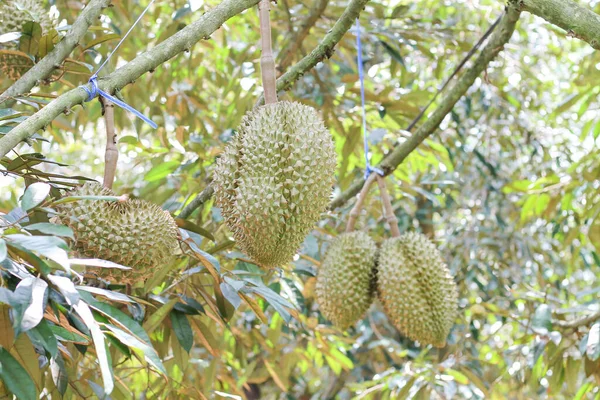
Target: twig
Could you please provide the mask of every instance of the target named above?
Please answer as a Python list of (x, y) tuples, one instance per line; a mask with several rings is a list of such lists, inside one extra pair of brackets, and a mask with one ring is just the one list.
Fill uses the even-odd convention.
[[(257, 4), (259, 0), (223, 0), (219, 5), (204, 14), (196, 21), (146, 52), (140, 55), (122, 67), (98, 81), (99, 88), (108, 93), (113, 93), (134, 81), (147, 72), (153, 70), (171, 58), (189, 49), (200, 40), (209, 38), (211, 34), (230, 18)], [(22, 141), (34, 135), (37, 131), (46, 127), (55, 118), (66, 110), (70, 110), (75, 105), (83, 104), (88, 95), (83, 88), (76, 88), (61, 95), (26, 120), (21, 123), (4, 136), (0, 137), (0, 158), (4, 157), (7, 153)]]
[[(343, 37), (348, 30), (352, 27), (354, 22), (369, 0), (351, 0), (346, 9), (329, 32), (314, 50), (291, 68), (284, 74), (277, 79), (277, 91), (283, 91), (288, 90), (301, 76), (325, 59), (333, 56), (335, 46)], [(264, 104), (264, 97), (261, 96), (257, 102), (256, 106)]]
[(88, 31), (90, 26), (95, 23), (102, 10), (109, 6), (111, 0), (91, 0), (75, 21), (69, 31), (61, 41), (57, 43), (53, 50), (50, 52), (0, 95), (0, 104), (17, 96), (25, 94), (38, 84), (38, 82), (47, 78), (54, 72), (69, 55)]
[(261, 68), (265, 101), (266, 104), (276, 103), (277, 99), (275, 65), (272, 49), (270, 18), (270, 0), (261, 0), (258, 7), (259, 9), (260, 29), (261, 43), (262, 48), (261, 53)]
[(400, 232), (398, 226), (398, 220), (394, 213), (389, 194), (386, 186), (385, 179), (376, 173), (377, 180), (384, 209), (384, 217), (390, 226), (392, 237), (400, 237)]
[(588, 316), (568, 321), (553, 320), (553, 324), (555, 324), (563, 328), (570, 329), (574, 329), (591, 324), (595, 322), (600, 319), (600, 311), (597, 312)]
[(101, 99), (104, 109), (104, 115), (106, 127), (106, 141), (105, 160), (104, 179), (103, 186), (109, 189), (112, 189), (116, 173), (118, 159), (119, 155), (118, 150), (116, 145), (117, 137), (115, 130), (114, 117), (114, 105), (109, 101), (102, 98)]
[[(415, 149), (428, 137), (435, 132), (442, 121), (458, 101), (486, 68), (489, 63), (499, 54), (512, 35), (521, 12), (513, 7), (508, 7), (501, 21), (471, 68), (466, 71), (441, 101), (439, 106), (431, 115), (427, 121), (420, 126), (410, 138), (400, 145), (397, 146), (376, 166), (384, 171), (385, 176), (391, 174), (404, 160)], [(329, 208), (334, 209), (344, 204), (362, 189), (362, 182), (357, 179), (349, 188), (330, 203)]]
[(349, 216), (346, 228), (346, 232), (352, 232), (354, 229), (357, 220), (359, 216), (362, 209), (363, 204), (368, 194), (370, 188), (372, 184), (377, 178), (378, 174), (376, 173), (371, 173), (370, 175), (364, 183), (363, 187), (357, 199), (356, 203), (353, 208), (349, 214)]
[(179, 218), (186, 219), (198, 208), (211, 198), (214, 193), (214, 188), (211, 183), (182, 210), (178, 215)]
[(301, 44), (308, 35), (311, 29), (316, 23), (325, 10), (330, 0), (318, 0), (316, 4), (311, 9), (301, 25), (299, 30), (294, 36), (292, 31), (290, 31), (289, 37), (284, 46), (280, 52), (280, 60), (278, 64), (277, 69), (281, 72), (285, 71), (291, 63), (294, 55), (299, 48)]

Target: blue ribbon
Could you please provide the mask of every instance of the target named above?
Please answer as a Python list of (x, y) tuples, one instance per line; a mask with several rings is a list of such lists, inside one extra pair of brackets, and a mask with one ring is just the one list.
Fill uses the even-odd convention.
[(356, 21), (357, 52), (357, 57), (358, 69), (360, 84), (361, 101), (362, 111), (362, 127), (364, 142), (364, 149), (366, 166), (365, 175), (365, 180), (374, 172), (382, 176), (385, 174), (381, 169), (371, 166), (370, 162), (369, 149), (368, 136), (366, 118), (365, 96), (364, 81), (364, 75), (362, 55), (362, 49), (360, 33), (360, 24), (358, 18)]
[(132, 113), (155, 129), (157, 128), (157, 124), (137, 110), (120, 100), (99, 88), (97, 82), (98, 74), (104, 67), (116, 51), (148, 10), (155, 0), (151, 0), (147, 6), (116, 46), (97, 70), (90, 78), (88, 82), (91, 86), (91, 90), (86, 85), (79, 86), (85, 90), (88, 95), (86, 102), (93, 100), (96, 96), (101, 96), (120, 107)]

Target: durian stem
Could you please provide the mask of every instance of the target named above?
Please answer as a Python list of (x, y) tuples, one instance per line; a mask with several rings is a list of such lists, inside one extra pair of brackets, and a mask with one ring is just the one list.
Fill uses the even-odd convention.
[(346, 232), (350, 232), (354, 231), (355, 224), (361, 211), (365, 200), (369, 191), (369, 189), (377, 177), (377, 173), (372, 173), (367, 179), (364, 184), (362, 189), (359, 195), (356, 203), (350, 213), (346, 228)]
[(103, 186), (109, 189), (112, 189), (114, 180), (116, 173), (117, 163), (119, 154), (116, 144), (117, 136), (115, 131), (114, 118), (114, 105), (109, 101), (101, 98), (104, 106), (104, 115), (106, 127), (106, 141), (105, 160), (104, 179)]
[(377, 174), (373, 174), (377, 176), (378, 185), (380, 189), (380, 193), (384, 209), (384, 216), (390, 227), (391, 232), (393, 237), (400, 237), (400, 232), (398, 226), (398, 220), (394, 213), (389, 194), (386, 186), (385, 179)]
[(265, 104), (276, 103), (277, 101), (275, 63), (272, 50), (271, 37), (270, 14), (270, 0), (261, 0), (258, 6), (259, 10), (260, 28), (262, 52), (261, 59), (261, 69), (264, 93), (265, 100)]

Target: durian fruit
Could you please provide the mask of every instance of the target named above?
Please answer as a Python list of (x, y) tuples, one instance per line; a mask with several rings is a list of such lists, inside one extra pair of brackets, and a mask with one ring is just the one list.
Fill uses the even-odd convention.
[(373, 300), (375, 285), (375, 268), (377, 252), (376, 244), (368, 234), (363, 232), (352, 232), (339, 235), (331, 245), (322, 264), (318, 270), (316, 288), (316, 297), (321, 313), (335, 325), (341, 329), (347, 329), (359, 320), (369, 308)]
[(225, 220), (240, 248), (258, 264), (268, 268), (278, 266), (291, 260), (308, 233), (327, 206), (332, 189), (336, 164), (336, 155), (332, 139), (322, 120), (314, 108), (299, 103), (283, 101), (265, 105), (245, 115), (235, 135), (218, 160), (214, 176), (216, 199)]
[[(174, 255), (179, 252), (178, 227), (169, 213), (153, 203), (136, 199), (113, 202), (86, 199), (61, 205), (58, 209), (62, 223), (70, 227), (74, 233), (75, 241), (72, 247), (79, 257), (104, 259), (132, 268), (132, 270), (97, 268), (98, 276), (109, 278), (119, 278), (123, 282), (139, 282), (150, 276), (153, 268), (169, 263)], [(115, 196), (112, 191), (95, 182), (85, 184), (69, 194), (71, 196)]]
[(406, 233), (399, 237), (386, 240), (381, 247), (378, 260), (377, 293), (387, 315), (399, 331), (404, 335), (423, 344), (431, 344), (437, 347), (445, 347), (446, 339), (457, 315), (457, 290), (456, 285), (435, 245), (424, 235), (416, 233)]
[(0, 35), (12, 32), (21, 32), (24, 23), (32, 21), (39, 23), (42, 29), (43, 34), (48, 32), (53, 26), (53, 22), (50, 17), (49, 10), (45, 8), (40, 0), (3, 0), (0, 4)]

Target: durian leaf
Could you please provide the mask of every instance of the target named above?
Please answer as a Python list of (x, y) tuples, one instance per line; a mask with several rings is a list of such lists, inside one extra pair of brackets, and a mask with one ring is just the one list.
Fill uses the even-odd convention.
[[(96, 352), (104, 385), (104, 393), (111, 394), (114, 384), (112, 373), (109, 362), (108, 355), (105, 344), (105, 337), (94, 317), (88, 305), (80, 300), (75, 304), (73, 304), (73, 308), (81, 318), (90, 331)], [(74, 285), (72, 290), (75, 290)]]
[(192, 318), (192, 326), (195, 332), (198, 339), (203, 345), (206, 350), (214, 357), (219, 357), (220, 353), (219, 346), (213, 334), (215, 331), (215, 329), (211, 329), (201, 321), (197, 318)]
[(29, 21), (24, 23), (21, 31), (22, 34), (20, 38), (19, 45), (19, 50), (30, 55), (35, 55), (38, 51), (39, 42), (41, 38), (42, 34), (42, 29), (41, 25), (37, 22), (33, 21)]
[(56, 357), (52, 358), (50, 361), (50, 369), (53, 381), (58, 391), (62, 395), (64, 395), (66, 391), (68, 383), (67, 371), (66, 370), (64, 360), (61, 354), (59, 352)]
[(237, 310), (237, 309), (241, 303), (241, 299), (236, 290), (233, 286), (226, 282), (221, 282), (220, 284), (220, 288), (223, 294), (223, 295), (232, 306)]
[(41, 222), (42, 223), (36, 223), (29, 225), (23, 228), (29, 231), (38, 231), (45, 234), (67, 237), (74, 239), (73, 233), (72, 229), (66, 226), (57, 224)]
[(168, 315), (178, 301), (178, 298), (173, 298), (167, 303), (163, 305), (155, 311), (151, 313), (150, 317), (143, 325), (144, 330), (149, 334), (153, 332), (163, 321)]
[(49, 52), (53, 50), (54, 46), (58, 40), (58, 32), (54, 29), (50, 29), (48, 33), (42, 36), (39, 41), (37, 56), (40, 59), (46, 56)]
[(294, 309), (294, 306), (282, 297), (270, 289), (265, 286), (261, 287), (248, 287), (243, 290), (253, 292), (260, 296), (276, 310), (288, 324), (291, 320), (291, 313), (286, 309)]
[(180, 218), (175, 218), (176, 223), (179, 228), (196, 233), (204, 237), (209, 239), (214, 242), (215, 240), (214, 236), (210, 232), (196, 224), (190, 221)]
[(81, 290), (103, 296), (111, 300), (116, 302), (127, 303), (134, 303), (135, 301), (126, 295), (122, 293), (100, 288), (89, 286), (75, 286), (81, 295)]
[(115, 326), (108, 323), (106, 326), (115, 337), (129, 347), (141, 351), (144, 355), (145, 360), (158, 371), (165, 375), (166, 375), (166, 370), (155, 350), (149, 345), (141, 341), (135, 337)]
[(48, 275), (48, 278), (52, 284), (54, 284), (65, 298), (69, 305), (74, 305), (80, 300), (80, 296), (73, 283), (71, 280), (65, 277), (53, 275)]
[(131, 270), (131, 267), (124, 266), (110, 261), (99, 259), (83, 259), (75, 258), (70, 260), (71, 264), (76, 265), (81, 265), (94, 267), (107, 268), (111, 268), (123, 270)]
[(22, 234), (15, 234), (11, 235), (6, 235), (5, 238), (10, 245), (23, 250), (27, 250), (35, 252), (55, 262), (64, 268), (68, 272), (70, 272), (70, 264), (67, 253), (68, 247), (62, 239), (51, 236), (29, 236)]
[(261, 306), (256, 302), (256, 300), (250, 297), (242, 292), (238, 292), (239, 296), (247, 303), (250, 308), (254, 313), (264, 324), (268, 324), (268, 322), (269, 322), (267, 317), (262, 310)]
[(121, 201), (125, 198), (122, 196), (68, 196), (53, 201), (49, 204), (52, 206), (62, 204), (70, 203), (83, 200), (111, 201)]
[(185, 314), (176, 310), (172, 310), (170, 314), (171, 325), (180, 344), (184, 348), (187, 353), (189, 353), (193, 345), (193, 332), (191, 328), (190, 324)]
[(51, 187), (49, 184), (42, 182), (37, 182), (28, 186), (21, 200), (21, 206), (24, 211), (27, 211), (39, 205), (46, 199), (50, 192)]
[(2, 262), (6, 259), (7, 255), (7, 247), (6, 242), (5, 240), (0, 238), (0, 262)]
[(148, 182), (152, 182), (157, 181), (166, 177), (172, 173), (180, 166), (180, 162), (174, 160), (172, 161), (164, 162), (154, 167), (144, 176), (144, 180)]
[(598, 322), (592, 325), (588, 334), (588, 338), (586, 346), (586, 355), (590, 360), (595, 361), (600, 358), (600, 322)]
[(0, 346), (0, 376), (6, 388), (20, 400), (37, 400), (37, 394), (35, 384), (28, 373), (22, 366), (7, 350)]
[(532, 326), (534, 330), (541, 330), (549, 333), (552, 329), (552, 312), (550, 307), (546, 304), (540, 304), (537, 308), (533, 316), (532, 321)]
[(38, 325), (34, 328), (27, 332), (30, 339), (33, 343), (42, 347), (52, 356), (50, 357), (56, 357), (58, 350), (58, 344), (57, 340), (48, 323), (45, 319), (42, 319)]
[(28, 305), (23, 314), (20, 324), (19, 332), (25, 332), (33, 328), (39, 324), (43, 317), (46, 301), (46, 296), (48, 285), (44, 280), (37, 278), (26, 278), (20, 282), (15, 293), (16, 293), (18, 289), (24, 285), (32, 286), (26, 290), (31, 294), (31, 296)]
[(220, 280), (217, 275), (220, 274), (220, 263), (216, 258), (200, 249), (196, 243), (192, 239), (185, 231), (180, 230), (182, 233), (182, 238), (185, 243), (189, 246), (193, 253), (196, 258), (206, 267), (216, 280)]

